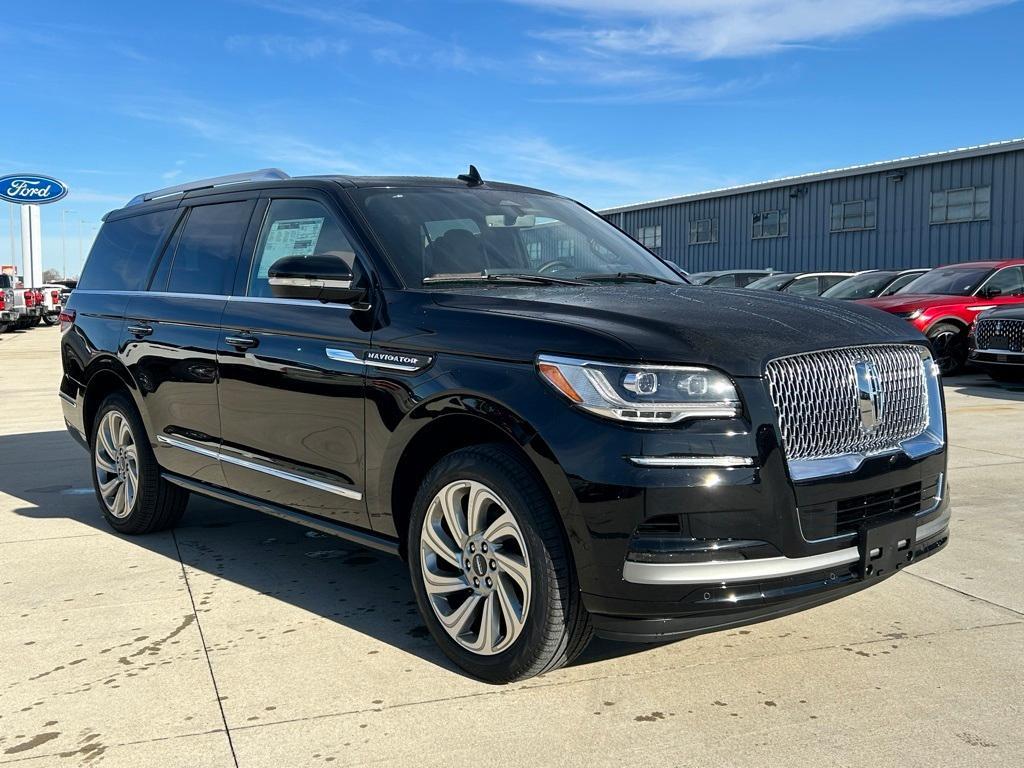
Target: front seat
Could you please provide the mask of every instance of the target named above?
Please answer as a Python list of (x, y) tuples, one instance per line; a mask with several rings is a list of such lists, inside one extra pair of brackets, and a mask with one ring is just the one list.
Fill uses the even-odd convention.
[(448, 274), (480, 273), (488, 266), (478, 236), (464, 229), (451, 229), (430, 244), (425, 252), (426, 276)]

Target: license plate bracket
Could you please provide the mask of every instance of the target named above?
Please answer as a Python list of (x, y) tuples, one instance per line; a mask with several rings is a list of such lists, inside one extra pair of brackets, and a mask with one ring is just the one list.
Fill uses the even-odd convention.
[(915, 517), (911, 517), (874, 526), (861, 528), (859, 535), (860, 575), (862, 579), (880, 578), (890, 575), (900, 568), (912, 562), (917, 525)]

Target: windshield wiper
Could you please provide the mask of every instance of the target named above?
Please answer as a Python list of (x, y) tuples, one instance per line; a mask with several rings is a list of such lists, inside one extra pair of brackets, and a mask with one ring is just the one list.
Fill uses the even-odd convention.
[(619, 272), (617, 273), (597, 273), (580, 275), (578, 279), (596, 282), (610, 282), (614, 281), (625, 282), (662, 283), (672, 285), (680, 285), (684, 283), (680, 282), (676, 282), (667, 278), (643, 273), (633, 272)]
[(585, 285), (581, 280), (561, 278), (531, 273), (484, 273), (467, 273), (434, 275), (423, 278), (422, 283), (429, 284), (463, 282), (515, 282), (537, 284), (577, 285)]

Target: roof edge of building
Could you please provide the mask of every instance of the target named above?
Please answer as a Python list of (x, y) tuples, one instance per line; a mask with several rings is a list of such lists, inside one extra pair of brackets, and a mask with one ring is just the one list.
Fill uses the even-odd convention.
[(1024, 149), (1024, 138), (1016, 138), (955, 149), (929, 153), (784, 177), (666, 198), (652, 200), (600, 209), (600, 214), (612, 214), (665, 206), (776, 188), (831, 179), (900, 169), (933, 163), (1014, 151)]

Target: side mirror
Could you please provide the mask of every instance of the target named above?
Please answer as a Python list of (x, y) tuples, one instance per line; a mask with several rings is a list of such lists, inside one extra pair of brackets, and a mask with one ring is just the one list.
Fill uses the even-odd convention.
[(322, 302), (353, 303), (365, 298), (366, 292), (364, 288), (355, 286), (353, 273), (347, 262), (340, 255), (328, 253), (308, 257), (292, 256), (282, 258), (272, 264), (268, 273), (269, 283), (273, 296), (277, 298), (318, 300)]
[(982, 290), (982, 296), (987, 299), (995, 298), (996, 297), (1002, 295), (1002, 290), (997, 287), (990, 287)]

